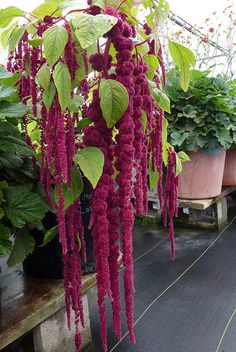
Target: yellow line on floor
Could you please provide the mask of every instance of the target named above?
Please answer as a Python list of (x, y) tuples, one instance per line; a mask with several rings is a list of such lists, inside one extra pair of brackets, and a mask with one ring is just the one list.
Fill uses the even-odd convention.
[[(137, 324), (143, 317), (154, 304), (171, 288), (178, 282), (179, 282), (182, 277), (191, 270), (194, 265), (210, 250), (217, 241), (232, 224), (236, 218), (236, 215), (225, 228), (219, 234), (215, 239), (203, 252), (184, 272), (177, 278), (163, 291), (155, 298), (143, 312), (139, 317), (134, 323), (134, 326), (138, 325)], [(118, 346), (124, 339), (128, 334), (128, 332), (126, 332), (123, 336), (118, 342), (115, 346), (114, 345), (110, 351), (110, 352), (114, 351)]]
[(236, 308), (235, 308), (226, 325), (222, 335), (219, 341), (217, 348), (215, 352), (219, 352), (219, 350), (222, 344), (224, 338), (231, 323), (236, 313)]

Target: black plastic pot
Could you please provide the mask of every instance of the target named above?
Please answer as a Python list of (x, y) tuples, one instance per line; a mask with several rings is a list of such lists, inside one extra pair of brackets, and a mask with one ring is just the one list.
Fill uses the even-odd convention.
[[(36, 246), (34, 251), (32, 254), (28, 255), (23, 264), (23, 267), (26, 274), (32, 277), (55, 279), (59, 279), (63, 278), (63, 271), (62, 252), (61, 245), (59, 241), (59, 236), (55, 236), (53, 240), (47, 245), (41, 248), (40, 245), (42, 244), (44, 235), (41, 231), (34, 229), (30, 233), (34, 238), (36, 242)], [(80, 197), (81, 205), (82, 221), (83, 221), (86, 246), (87, 260), (87, 264), (82, 263), (85, 272), (92, 272), (95, 264), (95, 259), (93, 255), (93, 239), (91, 235), (91, 232), (88, 228), (90, 220), (91, 208), (91, 186), (89, 182), (86, 178), (83, 178), (84, 184), (84, 190)], [(47, 230), (57, 225), (56, 215), (48, 211), (43, 221), (45, 229)]]

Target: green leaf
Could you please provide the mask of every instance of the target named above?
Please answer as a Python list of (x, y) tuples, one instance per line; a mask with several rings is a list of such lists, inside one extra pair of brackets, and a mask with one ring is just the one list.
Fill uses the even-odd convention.
[(14, 73), (14, 74), (8, 77), (0, 79), (0, 84), (4, 85), (4, 86), (16, 88), (15, 87), (16, 82), (20, 79), (21, 75), (22, 74), (16, 73)]
[(38, 48), (41, 44), (42, 46), (43, 40), (40, 38), (36, 38), (34, 39), (29, 39), (28, 42), (32, 47), (33, 45), (33, 48)]
[(105, 0), (93, 0), (92, 3), (94, 6), (97, 6), (103, 9), (104, 11), (106, 6), (105, 4)]
[(40, 247), (44, 247), (45, 246), (52, 241), (52, 240), (58, 233), (58, 225), (55, 226), (50, 229), (45, 233), (43, 243)]
[(157, 185), (159, 178), (159, 174), (157, 170), (153, 170), (152, 167), (152, 162), (150, 157), (149, 164), (149, 184), (150, 190), (153, 190)]
[(32, 14), (39, 18), (43, 18), (46, 16), (50, 16), (53, 14), (54, 18), (56, 16), (61, 16), (62, 14), (63, 13), (59, 10), (58, 9), (58, 5), (54, 2), (56, 1), (48, 1), (44, 3), (43, 3), (33, 10)]
[(67, 65), (61, 62), (58, 62), (53, 72), (53, 77), (55, 85), (57, 89), (59, 101), (62, 111), (64, 112), (70, 102), (71, 98), (71, 79), (69, 71)]
[(165, 0), (159, 0), (157, 5), (156, 8), (155, 14), (157, 26), (161, 29), (164, 25), (166, 20), (167, 20), (170, 8), (168, 2)]
[(45, 214), (45, 210), (42, 202), (38, 194), (31, 192), (26, 188), (22, 186), (10, 186), (5, 193), (6, 205), (4, 205), (4, 210), (7, 216), (15, 227), (22, 228), (27, 222), (33, 224), (37, 223), (37, 221), (42, 220)]
[(149, 8), (152, 9), (153, 5), (153, 0), (142, 0), (142, 4), (146, 10), (147, 9)]
[(49, 85), (49, 89), (47, 92), (46, 89), (43, 93), (43, 97), (42, 95), (43, 101), (43, 102), (47, 110), (48, 111), (49, 111), (55, 96), (56, 90), (56, 89), (53, 83), (51, 81), (50, 87)]
[[(75, 167), (73, 167), (72, 172), (72, 185), (71, 189), (69, 189), (67, 184), (64, 183), (62, 186), (62, 189), (64, 201), (64, 208), (67, 209), (75, 202), (83, 191), (83, 186), (84, 188), (83, 182), (80, 171)], [(55, 186), (54, 191), (54, 199), (56, 203), (57, 205), (59, 200), (58, 193), (58, 186)]]
[(178, 176), (182, 171), (182, 163), (177, 153), (176, 156), (176, 176)]
[(127, 109), (129, 102), (129, 97), (128, 93), (126, 89), (120, 82), (110, 79), (105, 79), (101, 81), (99, 90), (100, 104), (102, 112), (108, 128), (112, 128), (120, 120)]
[(180, 84), (182, 89), (186, 92), (188, 89), (190, 83), (191, 77), (191, 70), (195, 65), (195, 57), (193, 52), (188, 48), (184, 46), (169, 39), (168, 41), (169, 47), (169, 51), (172, 57), (172, 58), (179, 69), (180, 71)]
[(43, 37), (44, 53), (47, 60), (50, 66), (53, 66), (59, 58), (63, 53), (63, 52), (68, 40), (68, 34), (65, 28), (64, 28), (60, 26), (53, 26), (48, 29), (43, 33)]
[(90, 125), (93, 121), (91, 118), (85, 118), (81, 119), (78, 123), (78, 129), (82, 129), (85, 128)]
[(13, 169), (18, 168), (23, 164), (23, 160), (18, 156), (14, 154), (11, 152), (1, 152), (0, 157), (0, 168), (1, 170), (8, 169)]
[(0, 40), (3, 48), (6, 49), (8, 45), (8, 42), (13, 30), (18, 26), (18, 21), (14, 22), (8, 27), (3, 31), (1, 32), (0, 36)]
[(6, 190), (8, 188), (8, 184), (7, 181), (0, 181), (0, 190)]
[(70, 111), (74, 113), (78, 112), (80, 106), (83, 105), (84, 101), (84, 100), (81, 96), (77, 95), (76, 94), (70, 102), (69, 101), (68, 107)]
[(143, 109), (142, 112), (142, 116), (141, 116), (143, 127), (142, 126), (143, 133), (146, 133), (147, 123), (147, 116), (145, 111)]
[(18, 43), (22, 37), (26, 29), (26, 26), (22, 26), (14, 29), (13, 30), (9, 39), (9, 46), (8, 44), (9, 49), (9, 53), (13, 52), (15, 49)]
[(150, 79), (150, 80), (154, 77), (155, 73), (158, 68), (159, 64), (158, 58), (155, 55), (151, 54), (144, 57), (145, 64), (146, 63), (148, 65), (149, 69), (147, 73), (148, 79)]
[(87, 14), (83, 14), (81, 15), (73, 16), (72, 23), (75, 29), (75, 34), (80, 43), (82, 48), (85, 49), (89, 47), (92, 44), (99, 38), (109, 31), (110, 31), (113, 26), (117, 23), (117, 18), (109, 15), (102, 15), (100, 14), (95, 16)]
[(39, 70), (36, 78), (37, 82), (44, 90), (48, 92), (50, 83), (51, 75), (50, 70), (47, 65), (48, 64), (44, 64)]
[(77, 152), (74, 158), (75, 163), (78, 164), (85, 177), (89, 180), (93, 187), (94, 188), (96, 187), (99, 180), (102, 174), (104, 165), (104, 156), (102, 152), (98, 148), (94, 147), (88, 147), (86, 148), (81, 150)]
[(35, 241), (32, 236), (26, 233), (19, 233), (18, 235), (17, 233), (15, 240), (11, 253), (7, 262), (8, 266), (12, 267), (23, 262), (27, 256), (29, 254), (33, 252), (35, 245)]
[(3, 100), (8, 100), (12, 98), (16, 93), (16, 89), (12, 88), (13, 87), (8, 87), (0, 85), (0, 101)]
[(2, 66), (0, 66), (0, 79), (3, 79), (12, 77), (13, 75), (12, 73), (8, 71)]
[(23, 117), (26, 114), (27, 110), (26, 106), (24, 104), (20, 103), (16, 103), (4, 101), (3, 100), (0, 104), (0, 118), (4, 117), (9, 118)]
[(0, 10), (0, 28), (4, 28), (8, 26), (13, 19), (17, 17), (24, 17), (24, 15), (23, 11), (18, 8), (13, 6), (9, 6), (9, 7)]
[(152, 93), (153, 97), (154, 98), (156, 102), (158, 107), (169, 113), (171, 113), (170, 108), (170, 100), (168, 96), (163, 92), (157, 88), (151, 88)]
[(10, 252), (12, 248), (12, 243), (10, 239), (10, 232), (9, 228), (4, 225), (0, 223), (0, 257), (2, 256), (9, 255)]
[(179, 158), (182, 163), (185, 162), (191, 161), (190, 160), (190, 159), (188, 155), (183, 151), (178, 152), (177, 154)]

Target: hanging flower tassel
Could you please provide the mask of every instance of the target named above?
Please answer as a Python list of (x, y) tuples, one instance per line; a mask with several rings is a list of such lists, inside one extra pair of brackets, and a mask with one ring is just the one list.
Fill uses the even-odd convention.
[[(117, 25), (110, 31), (108, 36), (117, 51), (116, 80), (122, 83), (126, 88), (129, 94), (129, 104), (127, 109), (117, 126), (119, 130), (117, 137), (116, 156), (116, 167), (118, 174), (116, 179), (119, 187), (118, 191), (120, 214), (120, 218), (122, 230), (122, 246), (124, 269), (124, 285), (127, 322), (131, 343), (135, 343), (133, 313), (133, 295), (134, 291), (133, 272), (132, 249), (132, 229), (134, 220), (133, 207), (131, 202), (131, 198), (134, 158), (134, 146), (133, 148), (134, 136), (133, 107), (133, 99), (135, 92), (134, 87), (134, 83), (132, 78), (134, 67), (131, 57), (131, 52), (134, 46), (132, 39), (128, 38), (132, 36), (132, 28), (119, 17)], [(114, 14), (113, 9), (107, 8), (106, 14)]]
[(168, 160), (167, 173), (165, 187), (164, 198), (163, 213), (163, 217), (164, 225), (167, 226), (167, 219), (169, 216), (169, 234), (171, 243), (171, 247), (172, 259), (175, 260), (175, 248), (174, 233), (173, 218), (177, 215), (178, 209), (177, 198), (178, 176), (176, 176), (176, 154), (172, 149), (168, 149)]

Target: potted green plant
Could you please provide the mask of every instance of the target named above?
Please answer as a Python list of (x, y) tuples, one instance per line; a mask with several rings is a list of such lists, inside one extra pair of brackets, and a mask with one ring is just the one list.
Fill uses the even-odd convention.
[(214, 197), (220, 194), (222, 185), (225, 157), (225, 150), (230, 148), (233, 142), (232, 131), (234, 128), (232, 121), (234, 114), (230, 104), (229, 90), (230, 90), (228, 81), (223, 77), (219, 76), (215, 77), (210, 77), (210, 71), (193, 71), (190, 86), (186, 93), (179, 89), (179, 77), (177, 71), (171, 70), (168, 75), (166, 91), (171, 100), (171, 114), (168, 114), (170, 143), (175, 147), (185, 151), (189, 156), (192, 162), (184, 164), (182, 173), (179, 178), (179, 188), (178, 195), (180, 198), (197, 199), (201, 199)]
[(226, 157), (224, 170), (223, 181), (223, 186), (235, 186), (236, 184), (236, 80), (234, 80), (230, 82), (229, 87), (229, 92), (228, 97), (229, 101), (228, 108), (233, 112), (230, 114), (231, 122), (231, 134), (233, 141), (233, 143), (231, 147), (226, 153)]

